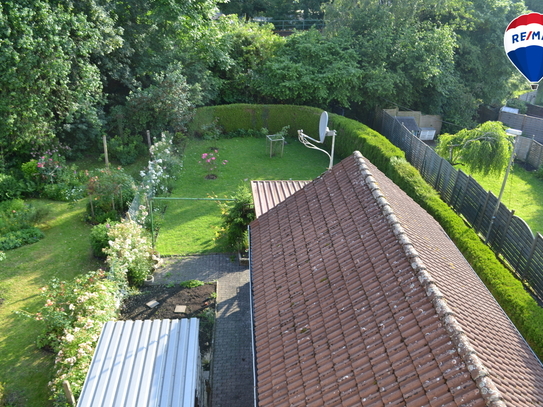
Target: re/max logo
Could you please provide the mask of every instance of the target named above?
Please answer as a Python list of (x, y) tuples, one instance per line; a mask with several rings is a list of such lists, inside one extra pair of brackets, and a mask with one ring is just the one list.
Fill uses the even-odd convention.
[(531, 39), (534, 40), (541, 40), (541, 33), (538, 31), (532, 31), (528, 32), (522, 32), (518, 34), (513, 34), (512, 37), (512, 43), (516, 43), (522, 41), (527, 41)]

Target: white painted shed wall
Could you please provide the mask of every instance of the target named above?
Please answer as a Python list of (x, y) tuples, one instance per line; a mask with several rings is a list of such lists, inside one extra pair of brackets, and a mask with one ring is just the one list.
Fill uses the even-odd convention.
[(101, 334), (77, 407), (165, 407), (194, 407), (196, 397), (200, 395), (200, 376), (201, 366), (198, 340), (199, 320), (195, 318), (174, 320), (118, 321), (106, 323)]

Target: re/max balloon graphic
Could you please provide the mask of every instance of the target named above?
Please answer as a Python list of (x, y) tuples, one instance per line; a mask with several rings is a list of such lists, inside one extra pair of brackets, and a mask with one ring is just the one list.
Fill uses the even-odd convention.
[(518, 17), (511, 21), (506, 30), (504, 36), (504, 48), (510, 60), (529, 82), (531, 82), (533, 89), (537, 89), (537, 84), (543, 77), (543, 15), (538, 13), (530, 13)]

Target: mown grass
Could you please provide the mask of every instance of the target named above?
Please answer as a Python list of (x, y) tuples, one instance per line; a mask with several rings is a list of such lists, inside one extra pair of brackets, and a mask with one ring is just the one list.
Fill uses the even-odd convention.
[[(207, 198), (211, 196), (222, 198), (230, 198), (241, 184), (249, 185), (251, 180), (312, 180), (324, 172), (328, 167), (329, 159), (324, 153), (304, 147), (298, 140), (288, 139), (284, 149), (283, 157), (275, 156), (270, 158), (265, 139), (249, 138), (235, 138), (212, 141), (192, 140), (188, 143), (184, 156), (184, 168), (174, 187), (171, 197), (198, 198)], [(157, 239), (156, 248), (163, 255), (181, 255), (214, 252), (225, 252), (230, 250), (215, 240), (216, 233), (221, 223), (220, 209), (215, 201), (166, 201), (167, 207)], [(205, 179), (206, 171), (198, 162), (204, 152), (209, 152), (212, 147), (218, 147), (219, 161), (228, 160), (227, 165), (220, 165), (217, 172), (218, 178), (211, 180)]]
[[(536, 178), (533, 173), (516, 164), (509, 175), (502, 198), (502, 202), (509, 209), (515, 211), (515, 215), (523, 219), (530, 227), (534, 233), (538, 232), (543, 234), (543, 180)], [(484, 188), (493, 192), (495, 196), (499, 195), (502, 185), (504, 177), (504, 173), (498, 176), (494, 175), (484, 176), (476, 173), (471, 175)], [(461, 168), (464, 172), (464, 168)]]
[(92, 257), (89, 240), (90, 226), (83, 222), (85, 204), (84, 200), (74, 204), (46, 201), (35, 201), (47, 206), (52, 211), (41, 227), (46, 237), (37, 243), (6, 252), (7, 258), (0, 265), (0, 298), (4, 299), (0, 309), (0, 382), (4, 384), (4, 391), (13, 406), (49, 406), (47, 384), (51, 377), (54, 359), (54, 354), (36, 348), (36, 338), (42, 328), (40, 322), (16, 313), (36, 313), (43, 304), (38, 290), (53, 277), (68, 280), (79, 274), (99, 268), (100, 264)]

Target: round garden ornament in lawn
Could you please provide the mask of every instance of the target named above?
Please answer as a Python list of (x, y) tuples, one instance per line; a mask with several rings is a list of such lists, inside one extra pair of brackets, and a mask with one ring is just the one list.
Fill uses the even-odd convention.
[(509, 59), (519, 71), (531, 84), (532, 89), (537, 90), (539, 81), (543, 78), (543, 15), (538, 13), (528, 13), (520, 16), (511, 21), (506, 30), (504, 36), (504, 45), (505, 51)]
[[(328, 113), (325, 111), (323, 111), (320, 117), (319, 126), (319, 140), (314, 139), (303, 133), (303, 130), (298, 130), (298, 137), (299, 141), (307, 147), (321, 151), (328, 155), (330, 159), (329, 165), (328, 169), (331, 169), (333, 165), (333, 160), (336, 130), (331, 130), (327, 127), (328, 123)], [(326, 138), (327, 137), (332, 137), (332, 141), (331, 152), (329, 153), (325, 150), (316, 146), (308, 140), (310, 140), (316, 143), (323, 144)]]

